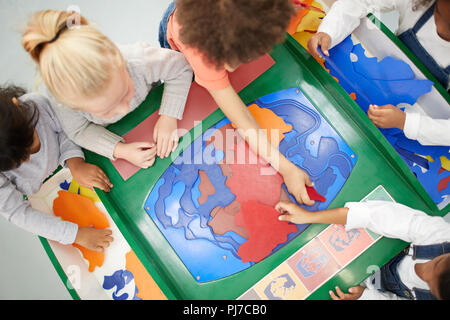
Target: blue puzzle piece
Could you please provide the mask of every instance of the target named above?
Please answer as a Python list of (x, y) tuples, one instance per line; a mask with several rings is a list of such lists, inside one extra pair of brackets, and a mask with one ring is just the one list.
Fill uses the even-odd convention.
[[(119, 295), (120, 291), (127, 288), (126, 287), (131, 284), (131, 282), (134, 278), (133, 274), (127, 270), (117, 270), (113, 275), (104, 277), (103, 288), (107, 290), (111, 289), (116, 288), (112, 295), (114, 300), (128, 300), (129, 294), (125, 292)], [(136, 296), (137, 292), (138, 294), (138, 289), (134, 284), (133, 288), (130, 288), (134, 295), (132, 299), (135, 300), (142, 300)]]
[(68, 191), (70, 187), (70, 183), (65, 180), (63, 180), (65, 181), (60, 184), (60, 188), (63, 190)]
[(409, 163), (416, 164), (428, 170), (429, 168), (428, 160), (427, 159), (410, 152), (397, 146), (394, 146), (395, 150), (404, 158), (410, 161), (407, 162)]
[[(401, 60), (385, 59), (380, 62), (375, 62), (373, 58), (368, 58), (364, 53), (363, 48), (359, 45), (354, 46), (350, 36), (342, 42), (330, 50), (330, 57), (325, 56), (325, 67), (330, 70), (330, 74), (338, 78), (340, 85), (346, 90), (348, 94), (355, 93), (357, 98), (356, 102), (366, 113), (370, 104), (384, 105), (389, 104), (397, 105), (400, 103), (407, 103), (413, 105), (420, 96), (430, 91), (433, 84), (430, 80), (420, 80), (414, 79), (414, 75), (407, 64)], [(352, 62), (351, 57), (351, 53), (357, 57), (357, 62)], [(384, 74), (388, 79), (380, 79)], [(394, 71), (399, 74), (393, 76)], [(388, 68), (392, 70), (383, 70)]]
[(367, 57), (364, 49), (361, 44), (358, 44), (353, 47), (352, 52), (358, 59), (358, 63), (353, 63), (354, 71), (368, 80), (381, 80), (386, 81), (409, 80), (414, 79), (415, 75), (409, 65), (391, 57), (390, 56), (386, 57), (380, 61), (375, 57)]
[(426, 190), (435, 203), (438, 204), (443, 201), (443, 196), (450, 194), (450, 186), (438, 193), (438, 187), (439, 181), (446, 178), (450, 176), (450, 171), (445, 171), (439, 174), (438, 172), (441, 168), (441, 163), (440, 159), (437, 159), (429, 164), (429, 170), (423, 173), (419, 166), (414, 166), (411, 168), (414, 173), (419, 181)]
[(417, 140), (413, 140), (409, 139), (403, 134), (397, 136), (398, 138), (396, 144), (399, 147), (413, 153), (419, 154), (425, 156), (430, 156), (434, 159), (443, 156), (450, 157), (450, 147), (446, 146), (424, 146), (420, 144)]

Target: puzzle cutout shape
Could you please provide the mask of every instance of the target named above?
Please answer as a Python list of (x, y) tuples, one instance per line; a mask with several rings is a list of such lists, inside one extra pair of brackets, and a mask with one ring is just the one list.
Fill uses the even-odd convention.
[[(309, 225), (295, 225), (286, 223), (284, 227), (273, 227), (277, 222), (274, 206), (279, 200), (288, 200), (289, 196), (283, 189), (283, 178), (267, 163), (254, 153), (237, 133), (228, 119), (224, 119), (193, 141), (163, 174), (151, 191), (145, 203), (144, 208), (197, 282), (216, 280), (248, 268), (281, 248), (304, 230)], [(289, 160), (310, 173), (315, 189), (309, 189), (310, 194), (318, 200), (309, 210), (326, 209), (345, 183), (357, 161), (357, 157), (345, 142), (298, 89), (293, 88), (262, 97), (249, 106), (257, 119), (259, 114), (272, 117), (273, 121), (260, 124), (270, 134), (270, 124), (282, 130), (281, 140), (277, 138), (280, 150)], [(232, 136), (224, 144), (221, 138)]]

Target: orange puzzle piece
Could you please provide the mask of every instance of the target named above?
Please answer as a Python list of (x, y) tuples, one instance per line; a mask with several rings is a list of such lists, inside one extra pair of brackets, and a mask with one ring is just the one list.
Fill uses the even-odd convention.
[(126, 254), (126, 270), (130, 271), (133, 274), (136, 286), (138, 289), (137, 297), (138, 297), (144, 300), (167, 300), (166, 296), (162, 292), (156, 283), (147, 271), (133, 251), (132, 250)]
[[(93, 226), (98, 229), (104, 229), (110, 226), (108, 221), (104, 213), (100, 211), (90, 199), (79, 195), (70, 193), (66, 191), (59, 191), (58, 196), (53, 203), (53, 211), (55, 215), (62, 218), (63, 220), (72, 222), (76, 224), (80, 227), (86, 227)], [(73, 246), (79, 249), (84, 257), (89, 263), (89, 272), (93, 272), (96, 266), (101, 267), (104, 261), (104, 253), (87, 249), (74, 243)]]

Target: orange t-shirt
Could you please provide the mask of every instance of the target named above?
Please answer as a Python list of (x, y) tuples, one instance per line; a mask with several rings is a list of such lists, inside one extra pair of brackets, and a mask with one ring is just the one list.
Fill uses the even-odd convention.
[(193, 69), (195, 76), (195, 81), (200, 85), (208, 90), (213, 91), (224, 89), (230, 85), (228, 73), (224, 68), (217, 69), (215, 65), (213, 65), (205, 58), (204, 54), (200, 53), (196, 48), (189, 47), (182, 43), (179, 38), (180, 25), (176, 22), (175, 14), (173, 14), (169, 19), (167, 29), (167, 39), (172, 49), (177, 50), (184, 54), (185, 57)]

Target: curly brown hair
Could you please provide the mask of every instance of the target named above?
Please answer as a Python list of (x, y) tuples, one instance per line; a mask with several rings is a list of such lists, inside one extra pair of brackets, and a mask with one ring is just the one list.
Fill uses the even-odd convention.
[(18, 100), (18, 106), (13, 102), (13, 98), (17, 99), (26, 93), (24, 89), (14, 86), (0, 87), (0, 172), (12, 170), (20, 166), (30, 155), (30, 149), (34, 140), (35, 127), (39, 118), (39, 112), (36, 105), (30, 101), (25, 103)]
[(292, 0), (177, 0), (176, 18), (181, 27), (180, 32), (180, 39), (184, 44), (197, 49), (205, 55), (208, 60), (219, 68), (227, 64), (231, 66), (251, 61), (269, 52), (274, 45), (285, 40), (285, 33), (291, 18), (295, 15), (295, 11)]

